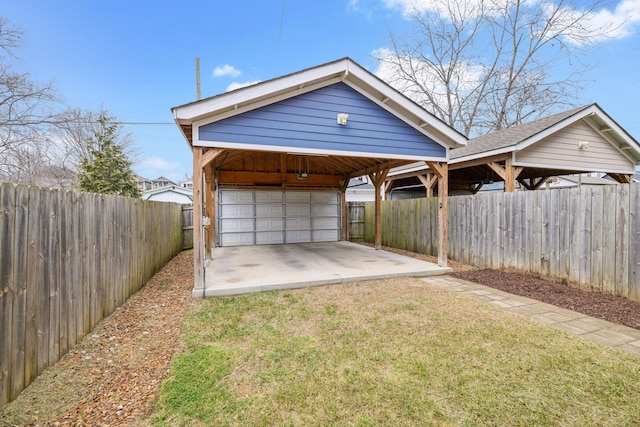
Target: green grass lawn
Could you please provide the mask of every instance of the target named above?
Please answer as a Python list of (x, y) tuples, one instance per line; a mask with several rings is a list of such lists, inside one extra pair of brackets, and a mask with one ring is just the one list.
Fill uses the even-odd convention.
[(396, 279), (204, 300), (197, 303), (185, 321), (183, 334), (184, 350), (176, 357), (152, 418), (153, 425), (348, 425), (359, 426), (382, 425), (574, 425), (637, 425), (640, 421), (640, 359), (611, 350), (442, 289), (431, 288), (417, 279)]

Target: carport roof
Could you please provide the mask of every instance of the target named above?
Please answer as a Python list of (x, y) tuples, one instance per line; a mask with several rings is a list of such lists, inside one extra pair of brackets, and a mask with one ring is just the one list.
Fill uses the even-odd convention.
[(190, 145), (194, 145), (192, 126), (199, 126), (227, 118), (289, 98), (340, 82), (346, 84), (401, 119), (420, 132), (447, 148), (457, 148), (466, 145), (467, 138), (403, 95), (349, 58), (343, 58), (335, 61), (215, 96), (172, 108), (174, 119), (179, 126)]

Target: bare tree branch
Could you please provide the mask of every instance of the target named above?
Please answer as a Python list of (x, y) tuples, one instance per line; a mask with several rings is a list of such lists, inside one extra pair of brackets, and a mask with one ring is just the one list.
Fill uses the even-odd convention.
[[(467, 136), (482, 134), (531, 120), (574, 104), (584, 82), (582, 77), (588, 66), (580, 61), (589, 47), (617, 29), (612, 25), (595, 26), (593, 22), (594, 13), (604, 2), (600, 0), (585, 7), (579, 0), (560, 0), (555, 3), (541, 3), (524, 0), (432, 0), (427, 3), (422, 2), (408, 14), (413, 23), (413, 32), (405, 35), (389, 34), (391, 49), (381, 52), (379, 73), (382, 78)], [(569, 64), (572, 71), (559, 75), (558, 64)]]

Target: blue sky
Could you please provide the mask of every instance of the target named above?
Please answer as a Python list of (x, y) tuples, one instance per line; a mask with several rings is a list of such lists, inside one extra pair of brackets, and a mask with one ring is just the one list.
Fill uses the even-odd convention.
[[(410, 27), (403, 15), (404, 0), (274, 0), (198, 1), (172, 2), (137, 0), (112, 0), (99, 2), (92, 0), (4, 0), (0, 13), (26, 32), (20, 67), (29, 72), (37, 82), (53, 81), (60, 95), (69, 107), (95, 110), (104, 107), (124, 122), (172, 123), (168, 125), (127, 125), (126, 130), (131, 133), (140, 152), (139, 161), (134, 167), (137, 173), (150, 178), (164, 175), (177, 181), (191, 174), (191, 151), (173, 122), (170, 108), (195, 100), (195, 58), (200, 57), (202, 97), (224, 93), (231, 85), (270, 79), (347, 56), (374, 73), (379, 65), (371, 52), (388, 46), (388, 31), (403, 32)], [(626, 18), (625, 33), (601, 42), (587, 59), (592, 68), (585, 76), (590, 85), (578, 96), (581, 104), (596, 102), (635, 138), (640, 140), (640, 114), (637, 107), (640, 96), (640, 0), (611, 2), (601, 15), (605, 19)]]

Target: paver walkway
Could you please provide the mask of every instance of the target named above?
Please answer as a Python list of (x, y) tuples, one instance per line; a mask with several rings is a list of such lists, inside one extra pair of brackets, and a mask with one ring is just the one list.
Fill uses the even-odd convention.
[(477, 300), (489, 303), (506, 311), (519, 314), (566, 331), (601, 345), (610, 347), (640, 357), (640, 330), (617, 324), (559, 307), (471, 282), (447, 276), (438, 276), (420, 279), (429, 284), (450, 289), (464, 294)]

